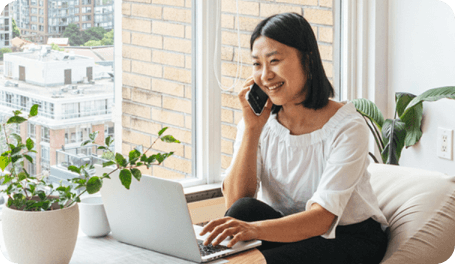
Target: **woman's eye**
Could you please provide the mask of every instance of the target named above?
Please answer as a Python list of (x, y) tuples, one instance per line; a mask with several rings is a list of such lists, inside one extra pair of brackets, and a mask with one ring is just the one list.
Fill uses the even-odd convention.
[(259, 66), (260, 64), (256, 62), (255, 63), (254, 61), (253, 66)]
[(280, 61), (277, 59), (272, 59), (271, 62), (272, 63)]

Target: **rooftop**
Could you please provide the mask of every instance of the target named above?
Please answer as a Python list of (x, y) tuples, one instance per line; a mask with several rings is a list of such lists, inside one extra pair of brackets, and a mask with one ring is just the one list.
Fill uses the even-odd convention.
[(0, 75), (0, 90), (2, 90), (25, 96), (32, 98), (48, 101), (74, 101), (74, 99), (91, 98), (98, 96), (106, 98), (113, 94), (114, 90), (114, 82), (110, 79), (106, 79), (96, 80), (95, 84), (85, 83), (47, 87), (39, 86), (16, 80), (10, 80)]
[(49, 49), (50, 46), (44, 46), (40, 47), (36, 46), (31, 48), (27, 51), (21, 52), (16, 52), (5, 54), (5, 56), (17, 56), (46, 62), (55, 61), (78, 60), (87, 60), (92, 58), (85, 56), (77, 55), (73, 53), (61, 52)]

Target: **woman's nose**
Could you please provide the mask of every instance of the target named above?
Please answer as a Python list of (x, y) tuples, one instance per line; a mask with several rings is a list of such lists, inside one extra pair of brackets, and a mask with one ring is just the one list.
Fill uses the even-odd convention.
[(274, 74), (272, 70), (268, 67), (263, 67), (261, 78), (262, 81), (267, 81), (273, 78)]

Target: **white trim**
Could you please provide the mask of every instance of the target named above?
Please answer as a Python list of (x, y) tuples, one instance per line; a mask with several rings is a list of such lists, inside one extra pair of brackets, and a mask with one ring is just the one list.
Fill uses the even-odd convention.
[[(196, 31), (200, 34), (192, 34), (195, 40), (196, 50), (195, 59), (193, 63), (196, 78), (195, 83), (196, 92), (195, 109), (196, 127), (192, 129), (195, 134), (196, 140), (195, 144), (196, 152), (194, 158), (196, 158), (196, 168), (197, 178), (205, 181), (204, 183), (208, 184), (220, 181), (221, 167), (221, 92), (215, 77), (214, 69), (219, 70), (218, 75), (220, 75), (219, 67), (215, 67), (214, 63), (220, 64), (220, 58), (213, 59), (215, 48), (215, 33), (221, 40), (221, 33), (216, 31), (216, 25), (217, 13), (221, 12), (217, 6), (218, 1), (212, 1), (196, 0)], [(217, 49), (222, 49), (219, 41)]]
[(115, 139), (114, 143), (115, 147), (115, 152), (122, 153), (122, 92), (122, 77), (123, 73), (122, 64), (122, 1), (114, 1), (114, 77), (114, 107), (112, 111), (112, 120), (114, 123)]
[[(348, 0), (342, 2), (341, 6), (342, 10), (342, 21), (341, 70), (342, 100), (351, 100), (357, 98), (367, 98), (376, 104), (382, 112), (385, 118), (389, 116), (387, 104), (388, 102), (388, 54), (388, 0)], [(370, 151), (375, 150), (375, 143), (372, 137), (370, 143)], [(376, 152), (377, 156), (380, 154)]]

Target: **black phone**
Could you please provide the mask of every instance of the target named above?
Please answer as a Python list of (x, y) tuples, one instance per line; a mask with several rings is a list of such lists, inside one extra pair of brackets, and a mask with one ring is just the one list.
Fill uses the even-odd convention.
[(257, 116), (261, 115), (264, 109), (266, 103), (268, 99), (268, 95), (255, 83), (250, 87), (250, 91), (247, 92), (246, 97), (247, 100), (253, 111)]

